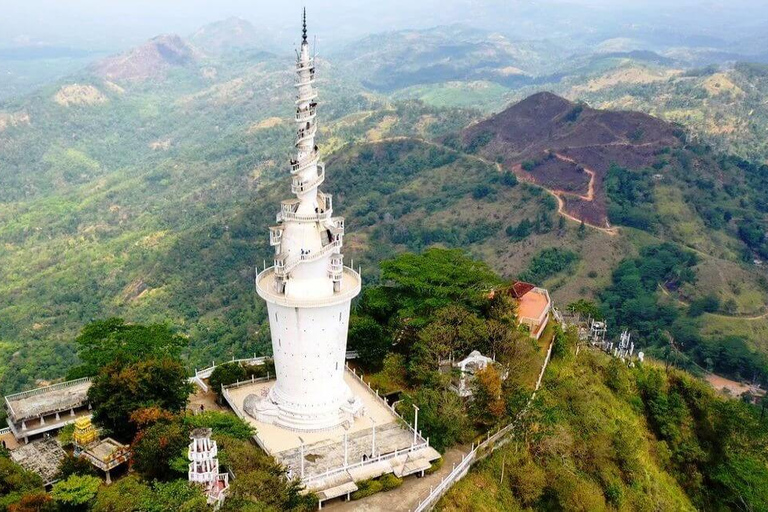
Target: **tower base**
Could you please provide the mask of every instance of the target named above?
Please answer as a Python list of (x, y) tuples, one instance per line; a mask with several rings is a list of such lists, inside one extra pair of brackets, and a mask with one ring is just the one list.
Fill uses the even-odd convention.
[(267, 393), (261, 395), (251, 394), (246, 397), (243, 403), (243, 409), (248, 415), (261, 422), (275, 425), (292, 431), (313, 432), (328, 430), (339, 427), (350, 428), (356, 418), (363, 417), (366, 413), (366, 409), (361, 399), (355, 395), (347, 388), (346, 398), (340, 401), (337, 406), (321, 412), (313, 411), (308, 411), (304, 408), (291, 407), (281, 400), (276, 391), (276, 387), (272, 386)]

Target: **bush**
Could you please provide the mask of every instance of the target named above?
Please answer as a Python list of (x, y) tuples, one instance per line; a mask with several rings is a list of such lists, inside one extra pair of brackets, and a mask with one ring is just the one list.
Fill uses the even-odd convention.
[(351, 500), (358, 500), (372, 495), (383, 490), (383, 485), (380, 481), (371, 479), (369, 480), (365, 480), (357, 483), (358, 490), (351, 494)]
[(382, 486), (382, 490), (386, 492), (391, 490), (397, 488), (402, 485), (403, 479), (398, 477), (393, 474), (389, 473), (382, 476), (378, 479)]
[(532, 172), (538, 164), (533, 160), (524, 160), (521, 165), (522, 169), (528, 172)]
[(569, 269), (579, 258), (578, 254), (570, 250), (558, 248), (547, 248), (538, 253), (531, 261), (528, 270), (520, 274), (520, 279), (534, 283), (540, 283), (550, 277), (558, 273)]
[(225, 386), (240, 381), (246, 380), (247, 376), (247, 373), (244, 367), (238, 363), (227, 363), (216, 367), (209, 378), (210, 387), (218, 393), (220, 393), (222, 385)]
[(515, 174), (511, 172), (507, 171), (502, 174), (501, 181), (502, 185), (509, 187), (513, 187), (518, 184), (518, 180)]
[(433, 462), (432, 463), (430, 467), (426, 470), (425, 471), (425, 475), (430, 475), (440, 470), (444, 464), (444, 458), (441, 457)]
[(201, 428), (211, 428), (214, 435), (224, 435), (243, 440), (247, 440), (251, 439), (255, 431), (250, 425), (233, 414), (229, 413), (214, 411), (207, 411), (200, 414), (185, 416), (183, 421), (185, 426), (190, 429)]

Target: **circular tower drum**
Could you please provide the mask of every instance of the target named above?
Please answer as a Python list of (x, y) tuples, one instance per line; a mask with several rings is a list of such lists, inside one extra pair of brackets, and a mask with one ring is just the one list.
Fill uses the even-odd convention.
[(245, 411), (258, 420), (301, 431), (318, 431), (337, 427), (364, 413), (362, 402), (354, 396), (344, 381), (346, 345), (351, 300), (360, 292), (361, 280), (358, 273), (343, 265), (342, 249), (345, 219), (333, 216), (332, 196), (318, 190), (325, 178), (325, 165), (320, 162), (315, 137), (317, 130), (317, 93), (315, 89), (315, 66), (307, 40), (305, 14), (302, 42), (296, 65), (297, 80), (295, 157), (290, 162), (291, 190), (295, 197), (282, 202), (277, 217), (277, 225), (270, 228), (270, 244), (275, 247), (274, 265), (259, 274), (256, 280), (257, 292), (267, 303), (277, 380), (266, 396), (249, 395), (244, 402)]

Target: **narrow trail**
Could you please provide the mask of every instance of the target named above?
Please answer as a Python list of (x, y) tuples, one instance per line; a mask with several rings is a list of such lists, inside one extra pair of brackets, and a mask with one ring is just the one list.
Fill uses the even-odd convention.
[[(583, 171), (591, 177), (588, 184), (588, 191), (586, 195), (581, 195), (571, 192), (560, 190), (553, 190), (555, 193), (574, 196), (591, 203), (594, 199), (594, 192), (595, 172), (587, 167), (582, 165)], [(565, 161), (575, 165), (581, 165), (573, 159), (558, 153), (554, 153), (555, 157), (562, 161)]]
[[(573, 195), (577, 194), (568, 192), (550, 189), (541, 185), (528, 180), (523, 180), (528, 184), (544, 190), (556, 199), (558, 206), (557, 213), (567, 219), (577, 223), (581, 223), (612, 236), (616, 236), (619, 232), (618, 228), (598, 226), (578, 218), (570, 214), (566, 210), (565, 200), (560, 194)], [(434, 147), (456, 153), (464, 157), (482, 162), (488, 165), (495, 166), (499, 173), (503, 173), (504, 169), (500, 163), (491, 161), (480, 156), (462, 152), (448, 146), (419, 137), (405, 136), (392, 136), (370, 141), (370, 143), (381, 143), (399, 141), (416, 141)], [(594, 182), (595, 176), (594, 172), (585, 168), (585, 171), (591, 176), (587, 196), (577, 196), (586, 201), (592, 201), (594, 198)], [(568, 160), (567, 156), (561, 158)]]

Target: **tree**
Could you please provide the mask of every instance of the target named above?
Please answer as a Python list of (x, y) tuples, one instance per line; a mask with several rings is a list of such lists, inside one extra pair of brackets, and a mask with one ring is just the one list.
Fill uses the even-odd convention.
[(506, 405), (502, 397), (502, 381), (501, 376), (496, 368), (492, 364), (483, 369), (475, 372), (471, 387), (472, 389), (472, 398), (470, 408), (472, 414), (472, 418), (478, 423), (486, 427), (494, 426), (504, 415), (506, 411)]
[(147, 481), (157, 480), (164, 481), (179, 476), (173, 466), (177, 459), (182, 458), (184, 463), (183, 468), (187, 465), (185, 450), (189, 442), (188, 431), (178, 419), (171, 422), (161, 421), (138, 433), (132, 445), (133, 467)]
[(488, 336), (485, 323), (476, 315), (461, 306), (447, 306), (435, 312), (434, 320), (420, 331), (418, 340), (413, 347), (413, 356), (409, 367), (412, 379), (417, 382), (435, 382), (439, 379), (437, 375), (440, 362), (455, 354), (464, 355), (475, 349), (485, 350)]
[(349, 333), (348, 337), (349, 341), (349, 346), (358, 352), (358, 360), (370, 371), (376, 371), (380, 370), (384, 359), (391, 348), (392, 344), (390, 336), (386, 333), (383, 327), (370, 316), (365, 316), (353, 315), (350, 321)]
[(57, 479), (64, 480), (73, 475), (86, 475), (97, 476), (96, 470), (90, 462), (83, 458), (71, 455), (67, 455), (60, 462), (57, 475)]
[(94, 409), (94, 423), (109, 430), (117, 439), (128, 441), (136, 434), (136, 426), (130, 421), (131, 413), (143, 408), (156, 407), (174, 412), (182, 410), (186, 405), (192, 386), (188, 383), (186, 370), (180, 362), (172, 359), (142, 361), (123, 367), (117, 362), (104, 367), (93, 381), (88, 393), (88, 397)]
[(247, 373), (241, 364), (235, 362), (228, 363), (219, 365), (214, 369), (209, 378), (210, 387), (217, 393), (221, 393), (221, 387), (240, 381), (246, 381)]
[[(24, 494), (19, 501), (8, 506), (8, 512), (56, 512), (57, 507), (49, 494), (41, 490), (42, 491)], [(0, 500), (0, 509), (2, 506), (2, 500)]]
[(488, 291), (501, 282), (487, 264), (468, 258), (462, 250), (449, 250), (438, 248), (430, 248), (419, 255), (406, 253), (381, 263), (381, 284), (367, 289), (361, 302), (360, 313), (370, 315), (383, 325), (393, 322), (398, 328), (402, 322), (406, 322), (411, 326), (417, 328), (427, 324), (433, 312), (443, 307), (454, 304), (460, 305), (472, 311), (478, 311), (488, 302)]
[(199, 428), (211, 428), (214, 435), (224, 435), (243, 440), (251, 440), (256, 430), (249, 424), (235, 415), (228, 413), (216, 411), (207, 411), (200, 414), (190, 415), (184, 416), (183, 421), (188, 430)]
[(83, 364), (71, 371), (69, 377), (95, 376), (101, 368), (113, 363), (124, 365), (148, 359), (179, 359), (182, 350), (187, 344), (187, 340), (174, 332), (166, 324), (154, 324), (146, 326), (137, 324), (126, 324), (122, 318), (112, 318), (102, 321), (96, 321), (86, 325), (75, 341), (78, 346), (78, 356)]
[(77, 511), (86, 510), (89, 508), (89, 504), (95, 497), (101, 484), (101, 480), (97, 477), (88, 475), (73, 475), (65, 480), (60, 481), (54, 484), (51, 493), (53, 500), (63, 509)]
[(465, 410), (461, 398), (453, 392), (447, 389), (433, 389), (421, 386), (414, 394), (404, 393), (399, 410), (408, 423), (414, 424), (414, 409), (411, 405), (415, 404), (420, 408), (418, 428), (422, 430), (425, 437), (429, 437), (431, 445), (438, 451), (443, 452), (446, 448), (459, 442), (466, 442), (474, 437), (474, 430)]
[(0, 510), (9, 505), (19, 502), (25, 494), (44, 491), (43, 483), (41, 478), (36, 473), (26, 470), (13, 462), (7, 457), (0, 455)]

